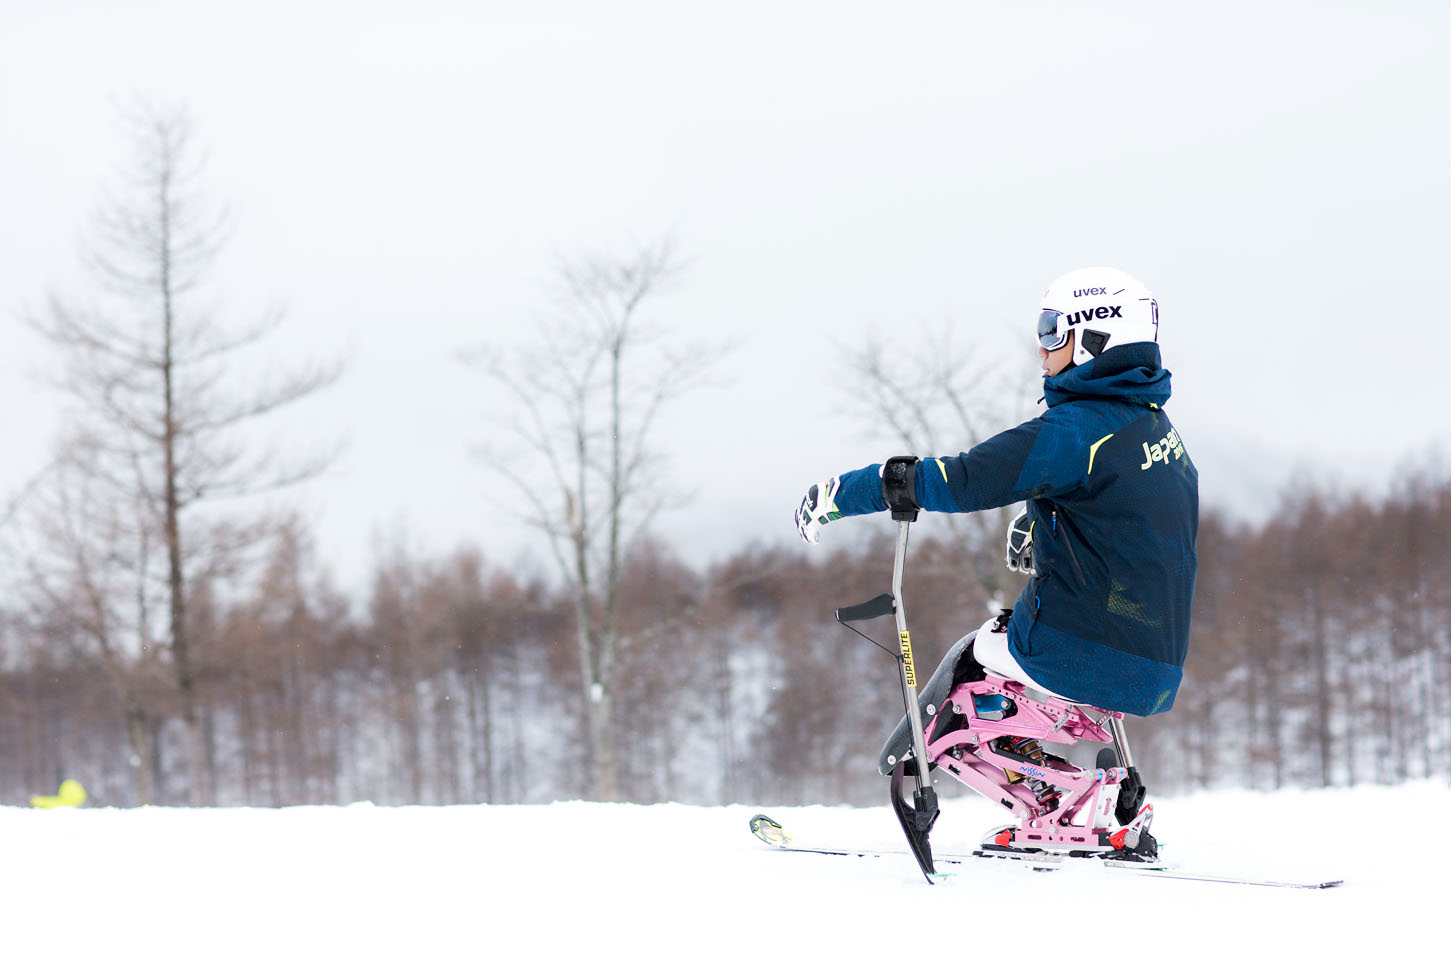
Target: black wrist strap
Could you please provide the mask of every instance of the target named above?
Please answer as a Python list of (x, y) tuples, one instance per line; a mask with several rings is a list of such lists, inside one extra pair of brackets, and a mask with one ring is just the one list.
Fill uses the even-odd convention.
[(882, 469), (882, 482), (883, 496), (894, 521), (915, 521), (920, 508), (915, 496), (915, 477), (918, 460), (915, 456), (898, 456), (887, 459)]

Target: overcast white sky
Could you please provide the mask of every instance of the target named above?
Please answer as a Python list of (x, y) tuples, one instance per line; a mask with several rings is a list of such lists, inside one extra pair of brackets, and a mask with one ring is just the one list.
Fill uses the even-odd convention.
[[(295, 421), (307, 435), (346, 437), (348, 451), (329, 476), (296, 496), (344, 582), (365, 575), (380, 533), (428, 554), (468, 541), (507, 561), (522, 548), (521, 531), (498, 506), (508, 494), (468, 451), (490, 428), (480, 378), (451, 359), (457, 347), (526, 333), (542, 310), (556, 257), (674, 234), (693, 266), (657, 316), (683, 335), (737, 341), (714, 386), (685, 399), (662, 430), (672, 486), (696, 493), (694, 505), (659, 522), (703, 561), (752, 537), (786, 538), (792, 506), (811, 481), (886, 457), (893, 441), (842, 418), (834, 347), (948, 318), (1015, 364), (1029, 366), (1038, 295), (1052, 278), (1079, 265), (1115, 264), (1151, 286), (1161, 305), (1163, 351), (1177, 390), (1169, 408), (1200, 468), (1205, 499), (1252, 511), (1298, 466), (1334, 475), (1348, 486), (1381, 486), (1404, 460), (1451, 442), (1442, 384), (1441, 294), (1450, 252), (1448, 4), (1427, 2), (591, 3), (5, 0), (0, 10), (0, 317), (0, 431), (10, 489), (44, 461), (56, 405), (28, 375), (44, 363), (18, 318), (76, 275), (77, 246), (100, 186), (124, 155), (112, 101), (133, 94), (188, 104), (211, 151), (207, 184), (240, 218), (217, 280), (242, 319), (281, 300), (288, 305), (287, 354), (351, 352), (349, 376)], [(1001, 334), (1015, 326), (1023, 343), (1007, 349)]]

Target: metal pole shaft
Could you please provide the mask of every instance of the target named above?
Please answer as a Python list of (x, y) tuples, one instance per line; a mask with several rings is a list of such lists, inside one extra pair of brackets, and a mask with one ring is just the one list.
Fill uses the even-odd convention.
[(901, 669), (906, 697), (907, 713), (912, 731), (911, 735), (917, 763), (918, 789), (930, 789), (932, 785), (924, 731), (915, 680), (915, 669), (902, 590), (909, 521), (900, 520), (895, 557), (892, 593), (902, 661)]
[(1110, 719), (1110, 731), (1120, 759), (1120, 765), (1126, 769), (1134, 767), (1125, 730), (1121, 719), (1114, 717)]

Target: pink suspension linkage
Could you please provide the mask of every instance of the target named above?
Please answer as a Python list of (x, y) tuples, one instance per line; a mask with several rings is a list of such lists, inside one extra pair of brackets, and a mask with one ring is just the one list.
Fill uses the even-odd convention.
[[(935, 710), (924, 731), (929, 762), (985, 796), (1002, 804), (1018, 818), (1018, 826), (1000, 831), (994, 840), (997, 846), (1097, 852), (1121, 847), (1123, 826), (1114, 818), (1119, 789), (1129, 772), (1122, 767), (1081, 768), (1048, 753), (1030, 758), (1008, 755), (1000, 748), (1021, 739), (1061, 744), (1113, 743), (1113, 736), (1105, 727), (1111, 719), (1122, 720), (1125, 715), (1044, 695), (1041, 699), (1027, 694), (1022, 684), (988, 672), (985, 679), (961, 683), (952, 689), (942, 709)], [(977, 713), (976, 696), (1004, 696), (1016, 706), (1014, 714), (997, 719), (984, 719)], [(1013, 781), (1008, 770), (1022, 778)]]

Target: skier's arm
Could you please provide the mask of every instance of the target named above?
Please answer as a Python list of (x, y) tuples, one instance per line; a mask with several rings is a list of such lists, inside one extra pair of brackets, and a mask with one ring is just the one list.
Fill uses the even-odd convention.
[(1070, 437), (1043, 416), (1003, 432), (954, 457), (931, 458), (920, 461), (916, 477), (918, 502), (924, 509), (949, 512), (968, 512), (1010, 505), (1033, 498), (1051, 497), (1075, 485), (1081, 472)]
[[(944, 512), (967, 512), (1011, 505), (1031, 498), (1052, 497), (1077, 485), (1082, 470), (1076, 436), (1045, 416), (1036, 418), (1001, 433), (956, 456), (919, 460), (915, 477), (915, 493), (918, 505), (925, 510)], [(887, 510), (882, 487), (881, 464), (872, 464), (813, 486), (796, 512), (796, 524), (804, 539), (814, 544), (819, 538), (820, 526), (838, 518)]]
[[(956, 456), (920, 460), (915, 478), (917, 502), (922, 509), (941, 512), (966, 512), (1004, 506), (1038, 497), (1050, 497), (1076, 484), (1081, 470), (1073, 440), (1041, 416), (1003, 432)], [(887, 510), (881, 482), (881, 464), (875, 464), (842, 474), (833, 481), (833, 510), (840, 516), (850, 516)]]

